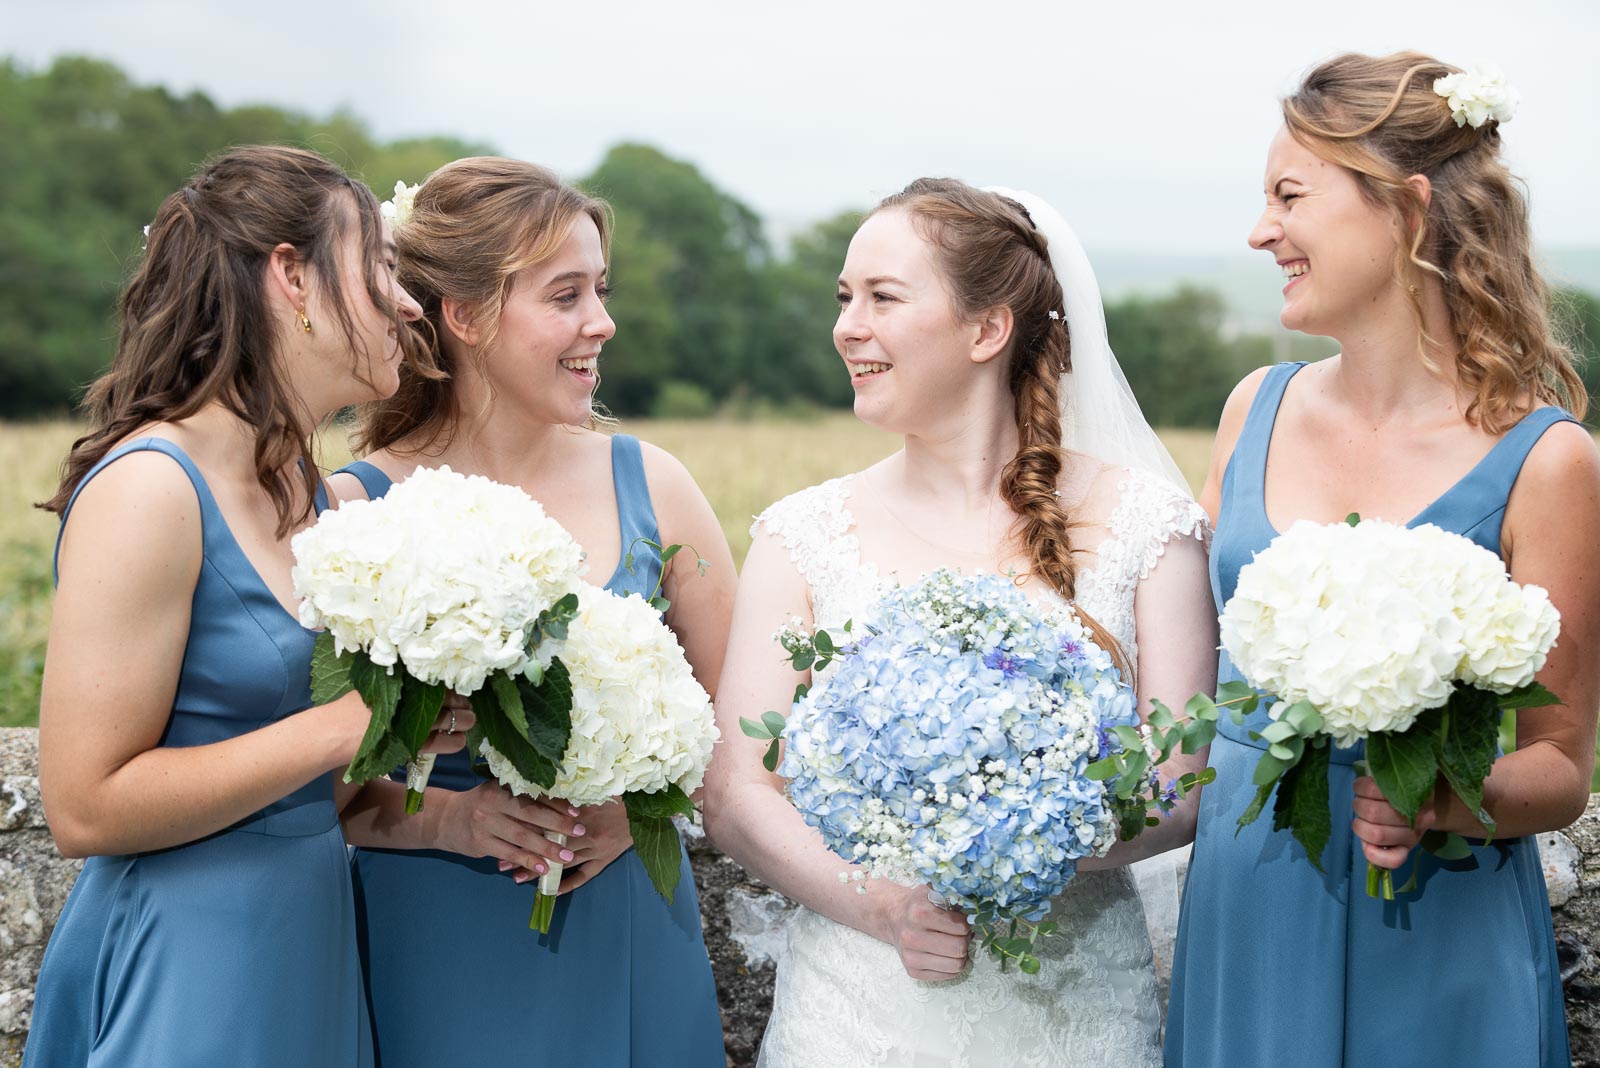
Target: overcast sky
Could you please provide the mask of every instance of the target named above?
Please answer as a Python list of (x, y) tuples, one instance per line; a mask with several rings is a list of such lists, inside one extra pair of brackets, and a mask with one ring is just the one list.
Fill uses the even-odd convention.
[(1239, 250), (1259, 205), (1264, 149), (1277, 123), (1276, 102), (1314, 62), (1341, 50), (1423, 49), (1456, 64), (1497, 63), (1523, 95), (1523, 108), (1504, 132), (1511, 162), (1531, 187), (1537, 236), (1547, 246), (1600, 245), (1595, 71), (1600, 67), (1600, 5), (1592, 1), (1362, 0), (1289, 4), (1249, 0), (1008, 3), (1001, 0), (823, 3), (586, 2), (291, 0), (254, 4), (165, 0), (55, 0), (7, 4), (0, 50), (37, 67), (66, 52), (114, 60), (138, 81), (201, 89), (225, 105), (265, 101), (321, 115), (345, 106), (366, 119), (381, 138), (450, 132), (579, 177), (620, 139), (642, 140), (696, 163), (712, 180), (750, 204), (781, 233), (846, 207), (866, 205), (918, 175), (935, 174), (1029, 189), (1055, 202), (1093, 249), (1207, 256)]

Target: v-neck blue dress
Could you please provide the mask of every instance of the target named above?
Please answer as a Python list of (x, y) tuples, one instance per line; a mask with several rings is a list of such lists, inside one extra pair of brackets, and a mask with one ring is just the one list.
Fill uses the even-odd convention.
[[(329, 773), (229, 828), (192, 843), (153, 853), (89, 857), (68, 898), (42, 960), (24, 1068), (233, 1066), (347, 1068), (372, 1064), (370, 1029), (362, 997), (351, 879)], [(109, 465), (136, 451), (158, 451), (179, 463), (195, 487), (202, 521), (203, 562), (193, 594), (189, 637), (163, 747), (199, 746), (239, 736), (309, 707), (310, 660), (315, 636), (287, 612), (238, 546), (198, 468), (177, 445), (148, 437), (115, 449), (90, 470), (74, 494)]]
[[(1419, 850), (1408, 863), (1418, 871), (1418, 890), (1391, 903), (1366, 896), (1364, 855), (1351, 830), (1353, 780), (1363, 746), (1334, 750), (1329, 776), (1332, 835), (1320, 874), (1288, 832), (1274, 832), (1269, 814), (1235, 834), (1236, 821), (1256, 792), (1250, 777), (1264, 744), (1248, 737), (1269, 722), (1260, 710), (1239, 727), (1225, 716), (1209, 753), (1218, 778), (1203, 791), (1196, 842), (1183, 896), (1165, 1041), (1168, 1068), (1363, 1068), (1381, 1065), (1387, 1068), (1555, 1068), (1570, 1065), (1564, 1009), (1547, 897), (1535, 838), (1516, 838), (1474, 848), (1471, 861), (1447, 862)], [(1277, 536), (1265, 512), (1264, 485), (1271, 434), (1285, 388), (1303, 363), (1272, 367), (1260, 386), (1224, 476), (1210, 571), (1218, 609), (1234, 592), (1239, 571)], [(1431, 524), (1461, 534), (1498, 555), (1505, 504), (1527, 455), (1550, 425), (1573, 418), (1560, 408), (1545, 407), (1529, 413), (1465, 476), (1407, 525)], [(1218, 682), (1240, 678), (1225, 652), (1219, 663)]]
[[(703, 939), (694, 877), (685, 855), (673, 905), (659, 897), (632, 848), (583, 886), (559, 898), (548, 936), (528, 929), (536, 884), (517, 884), (490, 858), (469, 858), (448, 852), (359, 849), (356, 853), (358, 919), (379, 1064), (384, 1068), (431, 1068), (480, 1060), (590, 1068), (721, 1068), (726, 1064), (716, 991)], [(637, 438), (618, 434), (612, 438), (613, 479), (624, 556), (640, 537), (660, 541)], [(633, 572), (620, 564), (605, 586), (616, 592), (649, 595), (661, 572), (654, 553), (638, 553)], [(472, 772), (467, 753), (439, 757), (429, 785), (467, 791), (484, 781)], [(358, 462), (343, 469), (359, 478), (371, 499), (384, 495), (392, 483), (372, 464)]]

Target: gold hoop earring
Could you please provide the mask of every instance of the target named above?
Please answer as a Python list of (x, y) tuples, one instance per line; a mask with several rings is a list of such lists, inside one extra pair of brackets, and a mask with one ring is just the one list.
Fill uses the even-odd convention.
[(302, 308), (298, 313), (301, 324), (305, 333), (312, 333), (312, 325), (304, 310)]

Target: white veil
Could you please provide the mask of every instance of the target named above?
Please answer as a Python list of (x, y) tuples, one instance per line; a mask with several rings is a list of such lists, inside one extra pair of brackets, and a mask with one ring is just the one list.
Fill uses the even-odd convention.
[[(1048, 203), (1029, 193), (992, 185), (985, 190), (1010, 199), (1023, 206), (1047, 242), (1048, 253), (1064, 294), (1064, 313), (1071, 343), (1071, 370), (1062, 377), (1060, 395), (1063, 446), (1109, 464), (1160, 474), (1192, 499), (1192, 491), (1172, 457), (1145, 418), (1110, 346), (1098, 282), (1080, 242), (1066, 220)], [(1187, 858), (1188, 850), (1176, 849), (1133, 863), (1129, 867), (1144, 906), (1148, 930), (1157, 961), (1170, 968), (1178, 918), (1179, 898), (1177, 868)]]
[(985, 190), (1021, 203), (1047, 241), (1049, 255), (1064, 295), (1064, 312), (1071, 345), (1071, 370), (1063, 376), (1060, 389), (1063, 447), (1091, 456), (1105, 463), (1157, 473), (1192, 497), (1191, 489), (1171, 456), (1145, 418), (1109, 343), (1099, 286), (1089, 260), (1071, 227), (1053, 207), (1033, 194), (991, 185)]

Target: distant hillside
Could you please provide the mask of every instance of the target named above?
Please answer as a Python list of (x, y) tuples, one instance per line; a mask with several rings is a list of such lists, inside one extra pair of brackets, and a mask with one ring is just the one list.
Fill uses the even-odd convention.
[[(1280, 271), (1267, 255), (1244, 252), (1219, 256), (1175, 256), (1090, 250), (1090, 256), (1108, 301), (1134, 294), (1164, 293), (1186, 283), (1211, 287), (1222, 295), (1240, 328), (1270, 328), (1276, 325), (1283, 283)], [(1600, 247), (1569, 247), (1542, 249), (1545, 270), (1552, 283), (1600, 294)]]

